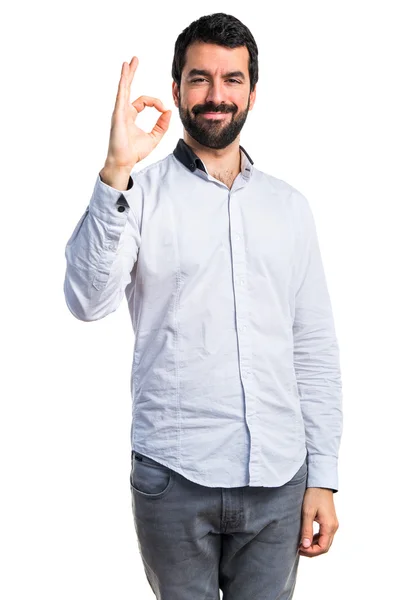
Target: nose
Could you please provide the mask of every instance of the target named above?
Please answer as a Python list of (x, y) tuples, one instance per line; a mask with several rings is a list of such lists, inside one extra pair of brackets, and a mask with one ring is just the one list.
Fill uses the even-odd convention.
[(218, 81), (214, 81), (209, 84), (207, 91), (206, 102), (212, 103), (216, 106), (223, 102), (224, 98), (223, 89), (223, 83)]

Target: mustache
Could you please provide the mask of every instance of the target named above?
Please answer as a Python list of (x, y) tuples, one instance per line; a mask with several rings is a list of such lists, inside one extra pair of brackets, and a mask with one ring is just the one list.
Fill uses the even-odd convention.
[(217, 106), (211, 103), (203, 105), (195, 105), (192, 110), (195, 115), (200, 114), (211, 112), (230, 113), (228, 112), (236, 113), (237, 109), (237, 106), (230, 106), (223, 104)]

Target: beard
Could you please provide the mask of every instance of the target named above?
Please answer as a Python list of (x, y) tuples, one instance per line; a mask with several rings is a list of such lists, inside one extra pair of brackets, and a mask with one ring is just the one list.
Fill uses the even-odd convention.
[[(247, 118), (249, 110), (250, 95), (246, 109), (242, 112), (238, 112), (238, 106), (222, 104), (216, 106), (212, 104), (196, 105), (190, 110), (182, 107), (179, 95), (179, 113), (183, 126), (193, 139), (203, 146), (215, 149), (223, 149), (233, 142), (239, 134)], [(232, 118), (228, 117), (220, 120), (207, 119), (203, 119), (197, 115), (210, 112), (232, 113)]]

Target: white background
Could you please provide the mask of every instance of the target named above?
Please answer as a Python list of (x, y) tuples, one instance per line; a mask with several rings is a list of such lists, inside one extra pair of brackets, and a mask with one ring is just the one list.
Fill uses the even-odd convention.
[[(1, 122), (2, 260), (1, 325), (2, 354), (0, 440), (1, 596), (5, 600), (32, 598), (59, 600), (155, 598), (145, 578), (134, 530), (129, 482), (131, 402), (129, 386), (134, 339), (125, 297), (118, 310), (103, 320), (89, 323), (77, 321), (68, 310), (63, 295), (66, 242), (88, 203), (99, 171), (106, 157), (110, 124), (122, 63), (137, 55), (139, 64), (131, 90), (131, 101), (143, 94), (159, 97), (173, 112), (170, 128), (159, 146), (139, 167), (158, 160), (171, 152), (184, 131), (172, 99), (171, 67), (176, 36), (193, 20), (219, 10), (236, 16), (250, 28), (258, 44), (260, 76), (256, 101), (240, 137), (257, 168), (289, 182), (308, 198), (316, 221), (340, 344), (343, 385), (344, 430), (339, 459), (339, 490), (334, 499), (340, 526), (329, 553), (315, 558), (301, 557), (295, 599), (395, 598), (397, 586), (399, 521), (399, 325), (398, 265), (399, 261), (399, 21), (395, 14), (396, 2), (326, 1), (226, 2), (111, 2), (21, 2), (2, 14), (1, 64)], [(137, 123), (150, 131), (159, 113), (148, 107)]]

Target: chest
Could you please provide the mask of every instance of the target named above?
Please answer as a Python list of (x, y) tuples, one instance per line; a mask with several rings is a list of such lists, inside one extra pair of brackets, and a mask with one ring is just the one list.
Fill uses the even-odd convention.
[(173, 197), (170, 193), (160, 191), (157, 197), (144, 204), (141, 233), (141, 244), (138, 255), (138, 276), (140, 281), (161, 285), (178, 274), (187, 280), (199, 277), (206, 272), (214, 272), (215, 278), (220, 274), (245, 269), (251, 274), (285, 280), (290, 277), (295, 252), (293, 218), (288, 201), (275, 194), (248, 194), (243, 189), (233, 192), (219, 188), (216, 193), (200, 194), (194, 190)]

